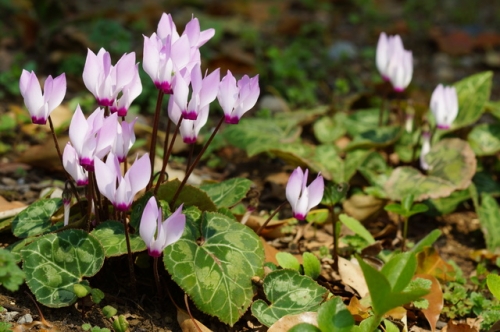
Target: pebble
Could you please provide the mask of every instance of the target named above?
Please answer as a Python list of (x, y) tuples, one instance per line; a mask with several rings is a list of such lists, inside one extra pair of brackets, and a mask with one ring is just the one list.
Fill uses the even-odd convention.
[(276, 96), (270, 95), (265, 95), (260, 99), (259, 104), (259, 108), (262, 109), (267, 109), (271, 111), (273, 113), (277, 113), (289, 111), (289, 108), (286, 102), (281, 98)]
[(341, 40), (336, 42), (329, 47), (328, 54), (329, 56), (332, 60), (337, 61), (345, 59), (350, 59), (354, 58), (358, 55), (358, 51), (356, 47), (352, 42), (346, 41)]
[(32, 323), (33, 321), (33, 319), (31, 315), (30, 314), (26, 314), (22, 316), (18, 319), (17, 323), (19, 324)]
[(20, 313), (16, 311), (9, 311), (11, 312), (7, 312), (0, 314), (1, 321), (10, 322), (14, 320), (15, 316), (16, 316)]

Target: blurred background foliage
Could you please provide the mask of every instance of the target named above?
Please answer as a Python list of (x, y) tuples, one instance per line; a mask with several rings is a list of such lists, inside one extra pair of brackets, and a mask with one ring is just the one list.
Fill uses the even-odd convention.
[[(478, 4), (465, 0), (406, 0), (269, 0), (265, 1), (179, 0), (166, 1), (158, 0), (100, 0), (78, 1), (48, 0), (0, 0), (0, 100), (19, 99), (18, 79), (22, 69), (35, 70), (38, 74), (57, 75), (64, 71), (68, 77), (69, 98), (87, 94), (81, 79), (87, 48), (97, 52), (102, 46), (111, 53), (115, 63), (124, 52), (136, 51), (138, 62), (142, 57), (142, 35), (152, 35), (163, 12), (171, 13), (180, 33), (192, 15), (198, 17), (203, 28), (216, 28), (216, 36), (201, 49), (205, 69), (213, 70), (220, 66), (223, 74), (228, 68), (236, 75), (259, 74), (263, 95), (281, 97), (290, 108), (308, 107), (321, 103), (330, 103), (338, 96), (367, 91), (380, 81), (374, 66), (375, 45), (380, 31), (402, 34), (406, 49), (413, 49), (417, 67), (429, 68), (429, 73), (415, 69), (415, 86), (424, 86), (429, 81), (436, 85), (435, 54), (445, 53), (450, 66), (471, 64), (467, 57), (475, 56), (478, 49), (482, 52), (492, 52), (500, 45), (499, 24), (500, 4)], [(136, 103), (144, 114), (152, 113), (157, 91), (140, 66), (144, 91)], [(451, 82), (467, 75), (463, 70), (438, 78), (438, 81)], [(479, 46), (475, 44), (468, 49), (463, 47), (485, 32), (489, 39)], [(482, 57), (471, 66), (484, 65)]]

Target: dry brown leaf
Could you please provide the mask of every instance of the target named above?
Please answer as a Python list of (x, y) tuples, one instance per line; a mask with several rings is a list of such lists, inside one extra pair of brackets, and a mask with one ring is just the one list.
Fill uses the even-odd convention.
[(423, 309), (421, 310), (425, 317), (429, 323), (432, 332), (436, 331), (436, 325), (439, 319), (442, 310), (444, 305), (443, 294), (440, 283), (434, 276), (427, 274), (416, 274), (413, 278), (421, 278), (426, 279), (432, 282), (430, 292), (424, 298), (428, 301), (429, 305), (427, 309)]
[(339, 261), (338, 264), (340, 277), (341, 275), (342, 282), (348, 285), (357, 291), (361, 297), (365, 297), (369, 293), (367, 285), (363, 274), (360, 266), (342, 257), (338, 257)]
[(16, 215), (27, 207), (24, 203), (17, 201), (10, 202), (6, 200), (3, 196), (0, 196), (0, 220), (12, 217)]
[(178, 308), (177, 313), (177, 320), (183, 332), (197, 332), (201, 331), (199, 330), (200, 328), (202, 332), (213, 332), (212, 330), (208, 328), (197, 320), (196, 319), (192, 319), (186, 311)]
[(269, 262), (279, 265), (278, 261), (276, 259), (276, 254), (280, 251), (268, 243), (267, 242), (263, 237), (260, 237), (260, 239), (264, 247), (265, 255), (265, 262)]
[(441, 280), (446, 281), (452, 281), (455, 279), (453, 267), (442, 259), (437, 251), (432, 247), (428, 247), (421, 252), (417, 254), (417, 258), (418, 262), (416, 274), (427, 274), (435, 277)]
[(361, 304), (357, 297), (353, 296), (350, 300), (349, 304), (347, 308), (350, 312), (354, 318), (356, 322), (360, 322), (367, 318), (371, 316), (370, 309), (370, 307), (367, 307)]
[(499, 332), (500, 330), (500, 321), (498, 321), (487, 331), (490, 332)]
[(318, 327), (317, 318), (317, 312), (304, 312), (304, 313), (292, 315), (287, 315), (281, 318), (272, 325), (268, 330), (268, 332), (278, 332), (287, 331), (294, 326), (301, 323), (308, 323)]
[(403, 307), (399, 306), (399, 307), (394, 308), (384, 314), (384, 317), (390, 317), (394, 320), (402, 321), (406, 316), (407, 312), (407, 310)]
[[(282, 237), (283, 233), (281, 231), (281, 227), (287, 224), (291, 219), (286, 219), (282, 220), (271, 220), (261, 232), (261, 235), (267, 239), (273, 239)], [(247, 220), (245, 225), (256, 231), (261, 227), (267, 219), (263, 217), (252, 215), (251, 214)]]
[(352, 196), (348, 199), (343, 202), (343, 207), (346, 214), (362, 222), (375, 215), (382, 210), (386, 203), (386, 201), (375, 197), (370, 195), (357, 194)]
[[(17, 162), (25, 163), (33, 166), (51, 170), (57, 170), (62, 171), (63, 169), (61, 161), (58, 156), (58, 155), (51, 136), (44, 144), (40, 145), (35, 145), (30, 147), (18, 158)], [(64, 148), (69, 139), (66, 135), (65, 137), (58, 137), (58, 143), (62, 154)]]
[(479, 329), (466, 323), (455, 322), (451, 320), (450, 320), (447, 325), (440, 331), (445, 332), (479, 332)]

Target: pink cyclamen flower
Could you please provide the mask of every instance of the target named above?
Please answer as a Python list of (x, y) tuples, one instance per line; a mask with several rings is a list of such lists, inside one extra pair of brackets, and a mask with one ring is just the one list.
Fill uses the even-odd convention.
[(66, 79), (64, 73), (52, 79), (52, 76), (48, 76), (44, 84), (44, 94), (43, 94), (37, 77), (33, 71), (29, 72), (23, 69), (19, 84), (21, 93), (24, 99), (25, 104), (31, 116), (32, 122), (35, 124), (45, 124), (51, 112), (58, 106), (59, 106), (64, 98), (66, 91)]
[(94, 159), (95, 167), (95, 171), (96, 179), (99, 190), (113, 205), (119, 211), (128, 211), (132, 204), (135, 195), (141, 190), (145, 188), (150, 179), (151, 173), (151, 167), (148, 154), (143, 155), (141, 158), (137, 159), (124, 176), (121, 175), (120, 163), (117, 157), (110, 151), (105, 163), (98, 158)]
[(138, 118), (136, 118), (131, 122), (129, 123), (125, 121), (120, 122), (122, 123), (117, 123), (117, 130), (115, 140), (112, 146), (111, 150), (117, 157), (120, 163), (125, 163), (128, 152), (134, 143), (136, 138), (135, 135), (134, 128), (133, 128)]
[(84, 186), (88, 184), (88, 174), (86, 170), (81, 166), (79, 161), (79, 157), (76, 151), (72, 145), (68, 142), (64, 149), (62, 158), (64, 167), (66, 171), (70, 174), (75, 181), (77, 186)]
[(141, 94), (142, 90), (142, 85), (139, 74), (138, 63), (135, 68), (134, 75), (131, 82), (122, 89), (122, 94), (120, 98), (115, 99), (113, 104), (110, 108), (110, 113), (117, 113), (121, 117), (125, 117), (132, 102)]
[(135, 52), (124, 54), (114, 67), (111, 64), (111, 55), (101, 47), (96, 56), (89, 48), (83, 72), (83, 80), (86, 87), (94, 96), (100, 106), (112, 106), (115, 100), (124, 87), (130, 84), (136, 74)]
[(430, 106), (431, 111), (436, 121), (437, 128), (442, 129), (449, 129), (451, 125), (456, 118), (458, 114), (458, 98), (455, 87), (445, 87), (440, 83), (433, 92), (431, 97)]
[(189, 81), (185, 79), (182, 75), (177, 75), (175, 80), (174, 93), (173, 95), (174, 101), (180, 109), (183, 117), (183, 119), (196, 120), (201, 110), (208, 107), (211, 102), (215, 100), (218, 92), (218, 88), (220, 81), (220, 71), (218, 68), (210, 74), (202, 78), (201, 65), (198, 63), (191, 72), (190, 81), (192, 89), (191, 97), (188, 103), (189, 87)]
[(229, 124), (237, 124), (245, 112), (251, 109), (256, 103), (260, 93), (260, 90), (258, 82), (258, 75), (251, 78), (245, 74), (237, 83), (232, 73), (228, 70), (227, 75), (223, 77), (220, 83), (217, 98), (225, 114), (225, 122)]
[(153, 257), (160, 257), (165, 247), (178, 241), (182, 235), (184, 231), (186, 221), (186, 217), (182, 212), (183, 207), (182, 203), (172, 215), (162, 222), (162, 209), (158, 207), (155, 197), (151, 197), (148, 201), (144, 209), (141, 219), (139, 231), (141, 237), (147, 245), (149, 255)]
[(428, 170), (430, 167), (428, 163), (427, 163), (425, 159), (428, 153), (430, 152), (431, 148), (430, 138), (431, 138), (430, 132), (426, 131), (422, 131), (422, 143), (420, 155), (420, 165), (423, 170)]
[(413, 73), (413, 63), (412, 52), (403, 49), (399, 49), (394, 52), (390, 57), (387, 69), (387, 75), (394, 88), (394, 91), (399, 92), (403, 92), (411, 81)]
[(102, 158), (110, 151), (116, 136), (118, 119), (117, 118), (117, 113), (112, 114), (106, 118), (104, 116), (104, 109), (98, 107), (86, 120), (79, 105), (78, 105), (70, 124), (69, 131), (69, 135), (71, 143), (79, 157), (80, 165), (84, 167), (87, 171), (94, 171), (94, 161), (95, 157)]
[(308, 175), (308, 169), (306, 169), (304, 173), (301, 168), (297, 167), (290, 176), (286, 188), (286, 196), (292, 208), (293, 214), (294, 217), (300, 220), (304, 220), (311, 208), (319, 204), (323, 196), (324, 188), (324, 180), (320, 173), (313, 182), (308, 186), (306, 186)]
[(404, 49), (402, 41), (399, 35), (391, 36), (387, 36), (383, 31), (379, 37), (376, 50), (376, 65), (382, 77), (385, 81), (389, 81), (388, 68), (389, 62), (392, 55), (400, 50)]

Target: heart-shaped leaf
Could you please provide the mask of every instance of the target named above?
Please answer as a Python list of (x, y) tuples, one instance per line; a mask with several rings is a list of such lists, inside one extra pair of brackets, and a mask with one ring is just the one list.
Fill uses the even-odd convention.
[(242, 178), (231, 178), (233, 179), (226, 180), (219, 183), (201, 185), (200, 189), (206, 192), (209, 197), (218, 208), (223, 208), (221, 207), (229, 208), (233, 206), (242, 200), (250, 189), (253, 183), (250, 180)]
[(265, 294), (271, 305), (262, 300), (255, 301), (252, 305), (252, 313), (263, 325), (270, 326), (280, 318), (286, 315), (300, 313), (308, 311), (316, 311), (323, 300), (329, 291), (319, 285), (309, 277), (300, 275), (297, 271), (285, 269), (271, 272), (265, 277), (263, 286)]
[(406, 166), (399, 167), (395, 169), (386, 183), (385, 182), (384, 188), (389, 198), (395, 200), (400, 200), (410, 194), (414, 195), (416, 201), (420, 201), (427, 198), (438, 198), (450, 195), (453, 191), (467, 188), (470, 184), (476, 170), (476, 159), (474, 154), (468, 143), (459, 139), (454, 138), (450, 139), (444, 139), (432, 147), (426, 159), (430, 167), (427, 177), (414, 168)]
[[(175, 207), (177, 207), (182, 203), (186, 206), (194, 206), (198, 207), (201, 211), (217, 211), (217, 208), (205, 192), (200, 189), (190, 185), (185, 185), (182, 189), (179, 195), (175, 204)], [(177, 189), (180, 185), (180, 182), (177, 178), (164, 184), (160, 185), (156, 198), (159, 200), (163, 200), (170, 203)]]
[(500, 124), (488, 124), (484, 123), (475, 126), (469, 134), (468, 137), (468, 141), (471, 147), (477, 156), (482, 156), (493, 155), (500, 151)]
[(496, 253), (500, 252), (500, 225), (498, 222), (500, 219), (500, 208), (498, 204), (494, 198), (490, 195), (486, 194), (481, 194), (481, 204), (478, 212), (481, 228), (483, 232), (487, 247), (490, 252)]
[[(373, 129), (379, 127), (379, 118), (380, 108), (374, 108), (372, 109), (356, 110), (351, 113), (344, 121), (344, 125), (348, 133), (353, 137)], [(384, 110), (383, 115), (384, 117), (383, 122), (386, 123), (388, 119), (388, 112)]]
[(64, 226), (62, 222), (52, 225), (51, 220), (52, 215), (62, 206), (62, 199), (58, 198), (53, 198), (47, 199), (40, 200), (30, 205), (24, 210), (19, 213), (12, 222), (12, 232), (17, 237), (24, 238), (51, 232)]
[(337, 112), (333, 117), (327, 116), (322, 117), (315, 122), (313, 126), (314, 134), (317, 140), (321, 143), (325, 144), (334, 142), (341, 137), (346, 133), (346, 128), (343, 123), (346, 117), (346, 114), (341, 112)]
[(102, 267), (104, 260), (104, 249), (96, 238), (82, 230), (72, 229), (55, 234), (47, 234), (24, 248), (21, 252), (23, 263), (23, 269), (26, 274), (27, 285), (36, 297), (39, 302), (49, 307), (57, 308), (71, 305), (78, 299), (74, 291), (74, 284), (80, 283), (84, 277), (90, 277), (96, 274)]
[(187, 293), (199, 309), (208, 314), (216, 316), (223, 322), (232, 325), (242, 316), (250, 305), (254, 294), (251, 278), (255, 276), (263, 277), (264, 251), (263, 246), (258, 236), (249, 228), (220, 213), (205, 212), (200, 219), (196, 214), (186, 213), (186, 227), (183, 235), (179, 241), (165, 248), (163, 260), (166, 268), (172, 276), (173, 280)]
[(399, 126), (379, 127), (375, 126), (368, 130), (360, 133), (354, 137), (352, 141), (348, 145), (345, 150), (363, 149), (367, 149), (375, 147), (384, 147), (392, 144), (396, 142), (401, 136), (404, 131), (403, 127)]
[(337, 296), (321, 305), (318, 311), (318, 324), (321, 330), (321, 331), (342, 332), (350, 332), (355, 322), (353, 317), (343, 302), (342, 298)]
[(473, 124), (479, 119), (485, 108), (486, 103), (490, 98), (493, 74), (491, 71), (487, 71), (470, 76), (454, 84), (458, 97), (459, 111), (457, 117), (451, 126), (453, 130)]
[[(124, 228), (123, 224), (117, 221), (107, 221), (98, 225), (91, 233), (91, 234), (97, 238), (102, 245), (104, 249), (106, 257), (113, 257), (123, 255), (128, 253)], [(138, 232), (129, 235), (131, 252), (136, 252), (143, 251), (147, 249), (146, 245), (140, 236)]]

